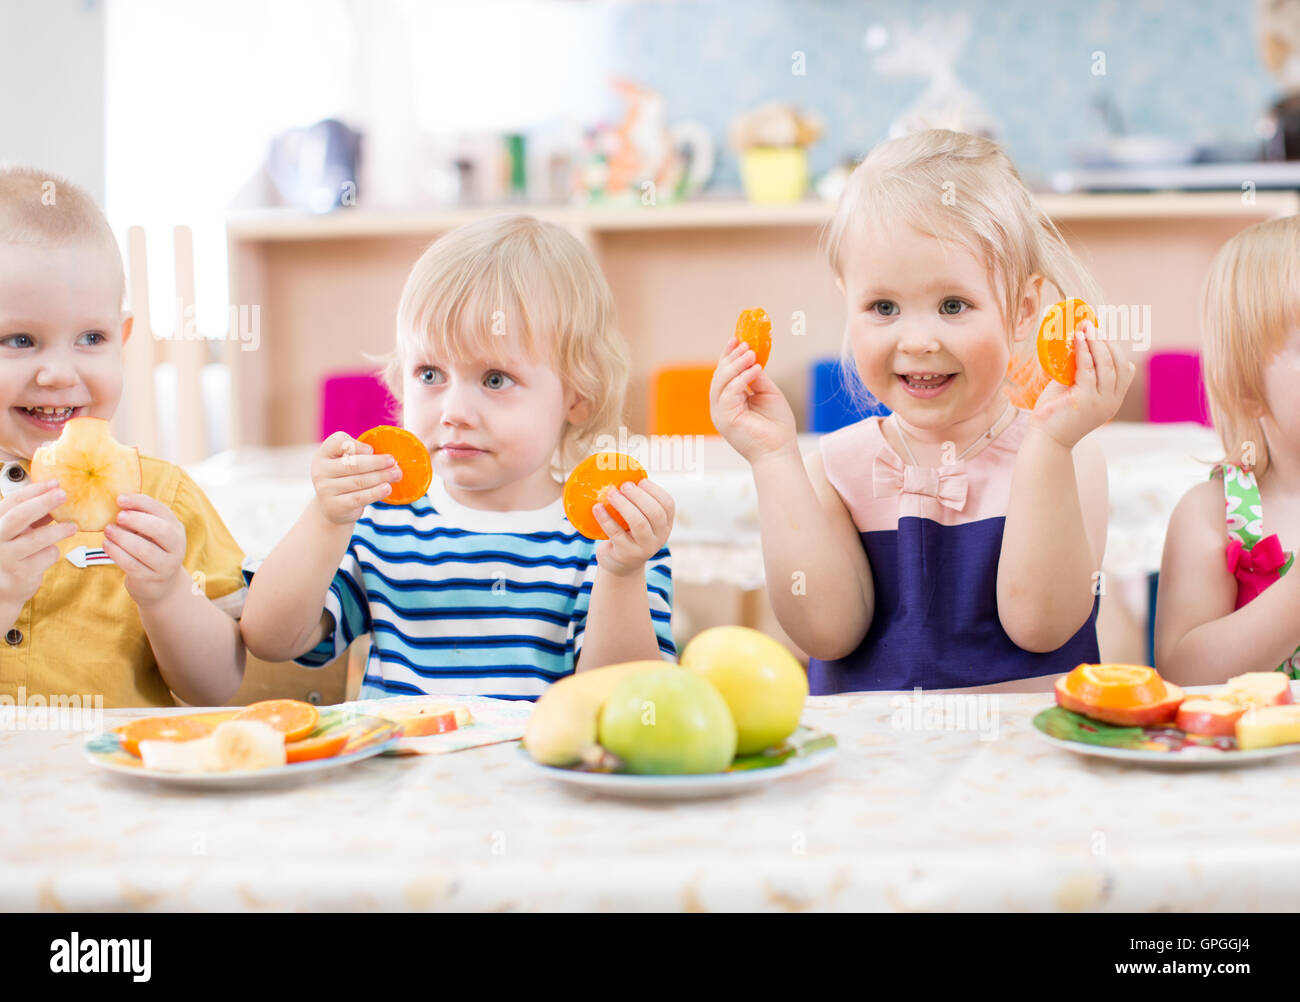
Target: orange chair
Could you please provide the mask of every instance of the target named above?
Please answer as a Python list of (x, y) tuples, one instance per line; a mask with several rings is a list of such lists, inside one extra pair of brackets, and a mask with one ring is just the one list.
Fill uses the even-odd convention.
[(657, 369), (652, 375), (650, 389), (649, 434), (662, 436), (685, 435), (719, 435), (711, 420), (709, 404), (709, 389), (714, 369), (713, 364), (667, 366)]

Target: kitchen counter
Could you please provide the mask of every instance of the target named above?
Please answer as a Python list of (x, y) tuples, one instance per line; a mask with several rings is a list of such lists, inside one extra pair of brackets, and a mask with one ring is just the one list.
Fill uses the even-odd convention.
[[(803, 722), (837, 734), (840, 752), (828, 766), (737, 797), (693, 802), (624, 801), (572, 790), (532, 771), (515, 742), (442, 755), (373, 758), (289, 787), (215, 793), (167, 787), (99, 771), (82, 757), (83, 734), (0, 729), (0, 767), (6, 779), (6, 807), (0, 827), (0, 908), (8, 910), (468, 910), (472, 911), (665, 910), (669, 911), (936, 910), (1297, 910), (1300, 906), (1300, 755), (1242, 768), (1171, 771), (1079, 756), (1052, 747), (1031, 732), (1030, 718), (1051, 699), (1040, 695), (1002, 695), (973, 720), (985, 730), (907, 730), (892, 725), (924, 722), (895, 694), (812, 697)], [(105, 711), (106, 728), (152, 711)]]

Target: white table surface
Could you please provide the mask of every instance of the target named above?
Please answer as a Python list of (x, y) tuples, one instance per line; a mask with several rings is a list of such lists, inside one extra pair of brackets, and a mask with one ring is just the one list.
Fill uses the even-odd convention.
[[(514, 742), (439, 756), (372, 759), (288, 788), (215, 792), (160, 787), (98, 770), (82, 758), (83, 735), (52, 731), (0, 730), (0, 769), (5, 777), (5, 809), (0, 814), (0, 908), (10, 910), (886, 910), (1300, 910), (1300, 755), (1235, 769), (1166, 772), (1058, 751), (1031, 733), (1030, 719), (1051, 697), (1003, 694), (996, 703), (997, 737), (984, 741), (976, 731), (904, 730), (891, 726), (898, 696), (879, 694), (812, 697), (803, 722), (837, 734), (840, 753), (827, 767), (740, 797), (696, 802), (632, 802), (572, 790), (531, 771)], [(105, 711), (107, 728), (152, 711)]]

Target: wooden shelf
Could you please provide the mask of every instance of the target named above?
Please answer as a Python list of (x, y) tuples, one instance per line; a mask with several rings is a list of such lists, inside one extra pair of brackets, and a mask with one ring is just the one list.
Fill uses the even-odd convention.
[[(470, 221), (507, 212), (525, 212), (572, 228), (594, 233), (651, 230), (820, 226), (831, 217), (833, 204), (814, 200), (787, 205), (771, 206), (755, 205), (738, 198), (718, 198), (651, 206), (629, 205), (577, 206), (522, 203), (475, 207), (401, 210), (356, 208), (318, 215), (290, 209), (238, 210), (227, 214), (227, 229), (230, 240), (255, 242), (379, 238), (444, 232)], [(1275, 217), (1300, 213), (1300, 194), (1289, 191), (1255, 192), (1253, 204), (1244, 203), (1240, 192), (1165, 192), (1122, 194), (1038, 194), (1039, 205), (1055, 220), (1107, 220), (1176, 218)]]

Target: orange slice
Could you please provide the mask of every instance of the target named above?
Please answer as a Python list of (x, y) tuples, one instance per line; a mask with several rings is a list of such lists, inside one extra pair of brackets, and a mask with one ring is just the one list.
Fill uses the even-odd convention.
[(736, 326), (735, 335), (738, 340), (746, 344), (755, 351), (757, 364), (764, 367), (769, 358), (772, 345), (771, 322), (767, 313), (761, 308), (745, 309), (740, 314)]
[(341, 732), (327, 733), (318, 737), (289, 742), (285, 744), (286, 762), (291, 763), (334, 757), (345, 747), (349, 738), (349, 733), (345, 730)]
[(1041, 323), (1037, 339), (1037, 349), (1039, 361), (1043, 369), (1055, 380), (1066, 385), (1074, 385), (1076, 368), (1074, 333), (1086, 319), (1096, 328), (1097, 318), (1091, 306), (1082, 299), (1070, 298), (1057, 303), (1050, 308)]
[(1110, 707), (1137, 706), (1160, 701), (1165, 696), (1165, 684), (1152, 667), (1116, 664), (1085, 664), (1076, 669), (1077, 674), (1070, 687), (1074, 693), (1093, 706)]
[[(594, 454), (579, 462), (567, 479), (563, 491), (563, 504), (566, 516), (578, 531), (588, 539), (599, 540), (609, 538), (596, 519), (592, 509), (595, 504), (604, 502), (608, 493), (628, 481), (639, 482), (647, 476), (646, 470), (633, 458), (618, 452), (603, 452)], [(608, 512), (625, 530), (629, 527), (616, 510), (609, 506)]]
[(394, 456), (403, 475), (402, 479), (393, 484), (391, 493), (381, 503), (397, 505), (408, 504), (421, 498), (428, 492), (432, 479), (431, 459), (427, 449), (417, 436), (403, 428), (383, 425), (367, 430), (359, 436), (358, 441), (370, 445), (376, 454), (384, 454)]
[(52, 512), (54, 521), (75, 523), (79, 531), (100, 532), (116, 520), (119, 510), (117, 499), (119, 495), (138, 493), (142, 490), (142, 471), (138, 449), (115, 442), (106, 419), (81, 417), (69, 419), (57, 440), (39, 447), (32, 456), (29, 472), (34, 483), (57, 478), (68, 500)]
[(319, 713), (313, 704), (291, 699), (278, 699), (254, 703), (234, 714), (233, 720), (255, 720), (264, 722), (283, 734), (286, 742), (298, 741), (311, 733), (316, 727), (319, 720)]
[(123, 749), (133, 755), (140, 756), (139, 741), (174, 741), (181, 742), (208, 737), (214, 729), (210, 724), (184, 716), (172, 716), (170, 717), (151, 717), (131, 722), (118, 731), (119, 736)]

